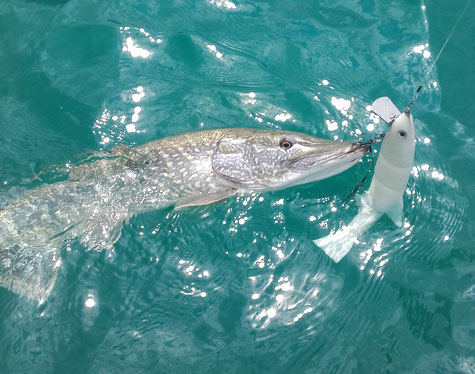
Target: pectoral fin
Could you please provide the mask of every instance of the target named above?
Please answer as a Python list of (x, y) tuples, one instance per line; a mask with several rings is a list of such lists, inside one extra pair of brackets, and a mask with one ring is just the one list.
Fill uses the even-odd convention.
[(229, 189), (220, 192), (198, 196), (195, 196), (183, 198), (176, 204), (175, 209), (179, 209), (187, 207), (196, 206), (206, 205), (214, 203), (225, 199), (237, 193), (237, 189)]
[(403, 205), (403, 201), (402, 196), (399, 201), (389, 210), (386, 213), (397, 226), (400, 227), (402, 226), (402, 221)]

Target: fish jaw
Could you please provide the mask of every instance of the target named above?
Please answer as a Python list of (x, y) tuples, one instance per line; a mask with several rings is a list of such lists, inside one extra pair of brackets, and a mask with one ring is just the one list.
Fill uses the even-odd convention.
[(311, 182), (326, 178), (342, 172), (358, 162), (370, 148), (368, 144), (337, 141), (317, 138), (309, 135), (294, 132), (244, 129), (230, 129), (217, 142), (212, 158), (212, 166), (217, 176), (230, 183), (239, 190), (274, 190)]
[(292, 161), (289, 167), (289, 172), (283, 176), (282, 180), (277, 180), (269, 186), (273, 189), (283, 189), (292, 186), (310, 183), (336, 175), (345, 171), (360, 161), (371, 148), (369, 144), (361, 143), (340, 142), (338, 149), (322, 153), (320, 147), (310, 154)]

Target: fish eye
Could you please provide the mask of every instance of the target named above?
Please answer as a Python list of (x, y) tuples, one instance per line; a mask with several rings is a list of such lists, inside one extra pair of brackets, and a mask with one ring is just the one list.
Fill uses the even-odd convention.
[(293, 146), (292, 142), (289, 141), (285, 139), (282, 139), (280, 142), (280, 147), (286, 150), (291, 148)]
[(407, 135), (406, 131), (402, 130), (401, 130), (397, 133), (401, 136), (399, 137), (405, 138)]

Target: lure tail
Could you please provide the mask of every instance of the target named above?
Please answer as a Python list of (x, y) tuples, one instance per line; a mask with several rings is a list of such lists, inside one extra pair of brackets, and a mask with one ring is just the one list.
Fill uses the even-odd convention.
[(326, 255), (332, 259), (337, 264), (351, 249), (354, 243), (357, 236), (348, 230), (348, 226), (333, 233), (319, 239), (314, 240), (313, 242), (324, 251)]
[(312, 241), (319, 247), (337, 264), (351, 249), (353, 245), (358, 239), (359, 236), (376, 222), (381, 216), (379, 213), (374, 212), (366, 207), (362, 207), (357, 215), (348, 226), (344, 226), (335, 232), (319, 239)]

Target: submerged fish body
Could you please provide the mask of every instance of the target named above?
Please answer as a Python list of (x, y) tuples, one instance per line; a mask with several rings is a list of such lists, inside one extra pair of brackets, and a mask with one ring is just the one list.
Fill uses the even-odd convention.
[(358, 143), (330, 141), (292, 132), (236, 128), (197, 131), (160, 139), (135, 148), (118, 147), (105, 157), (93, 162), (85, 163), (72, 169), (67, 181), (44, 185), (29, 191), (20, 198), (9, 203), (0, 209), (0, 284), (16, 293), (41, 301), (47, 297), (53, 286), (60, 263), (59, 249), (65, 240), (77, 238), (89, 249), (110, 249), (119, 236), (122, 222), (138, 212), (174, 205), (178, 208), (182, 207), (207, 204), (222, 200), (239, 192), (276, 189), (318, 180), (340, 173), (358, 162), (368, 150), (368, 146)]

